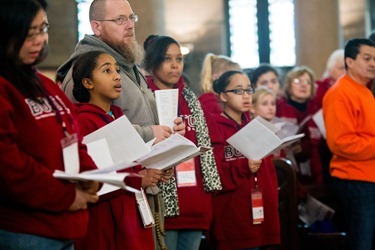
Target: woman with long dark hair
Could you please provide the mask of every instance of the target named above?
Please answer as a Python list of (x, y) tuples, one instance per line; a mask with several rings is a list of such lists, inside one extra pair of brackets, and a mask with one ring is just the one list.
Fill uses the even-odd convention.
[[(216, 165), (213, 153), (210, 151), (201, 155), (179, 165), (174, 168), (174, 175), (169, 183), (162, 183), (161, 187), (163, 194), (166, 209), (165, 213), (165, 238), (166, 244), (169, 250), (199, 250), (202, 234), (205, 230), (209, 230), (212, 217), (212, 193), (217, 190), (221, 190), (221, 184)], [(177, 41), (170, 37), (166, 36), (156, 36), (150, 40), (146, 49), (144, 64), (145, 70), (151, 74), (147, 78), (149, 86), (152, 91), (171, 89), (178, 89), (178, 113), (183, 119), (186, 126), (186, 132), (184, 136), (199, 146), (211, 147), (211, 141), (207, 128), (207, 124), (200, 104), (196, 96), (184, 83), (182, 73), (184, 65), (180, 45)]]
[(97, 192), (98, 186), (97, 182), (73, 183), (59, 180), (53, 177), (54, 170), (77, 172), (97, 168), (87, 153), (86, 147), (81, 143), (73, 105), (55, 83), (37, 71), (35, 65), (45, 57), (48, 39), (48, 22), (45, 9), (47, 4), (41, 0), (0, 0), (0, 107), (0, 219), (0, 249), (73, 249), (73, 240), (82, 237), (86, 234), (88, 220), (87, 203), (92, 203), (98, 200)]

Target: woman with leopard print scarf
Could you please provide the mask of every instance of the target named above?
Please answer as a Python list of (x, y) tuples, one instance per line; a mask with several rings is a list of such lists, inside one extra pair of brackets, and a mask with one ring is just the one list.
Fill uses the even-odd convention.
[[(169, 183), (160, 185), (165, 203), (165, 238), (167, 246), (169, 250), (179, 249), (199, 249), (201, 238), (203, 231), (208, 230), (212, 219), (212, 192), (221, 189), (221, 184), (212, 150), (179, 165), (174, 168), (174, 175)], [(153, 90), (177, 88), (179, 92), (178, 99), (178, 108), (179, 116), (183, 116), (186, 126), (186, 130), (185, 137), (189, 139), (198, 146), (211, 146), (211, 143), (205, 118), (199, 102), (194, 93), (188, 88), (184, 84), (182, 76), (183, 66), (183, 57), (181, 53), (180, 46), (173, 38), (162, 36), (156, 36), (147, 44), (144, 67), (151, 75), (147, 78), (149, 86)]]

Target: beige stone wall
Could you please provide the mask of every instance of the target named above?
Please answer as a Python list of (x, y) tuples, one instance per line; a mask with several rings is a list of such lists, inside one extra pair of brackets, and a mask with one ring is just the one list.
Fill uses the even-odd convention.
[(73, 51), (76, 44), (78, 40), (78, 30), (77, 25), (78, 21), (76, 4), (75, 0), (49, 0), (48, 3), (48, 8), (47, 13), (50, 26), (49, 35), (49, 47), (50, 45), (49, 55), (46, 59), (40, 66), (42, 68), (48, 68), (52, 70), (55, 69), (68, 59), (68, 58)]
[(185, 62), (186, 72), (190, 79), (192, 84), (191, 87), (196, 93), (200, 93), (199, 79), (200, 81), (200, 72), (203, 60), (206, 53), (211, 52), (217, 54), (227, 54), (226, 47), (226, 35), (224, 16), (224, 9), (223, 2), (218, 0), (207, 0), (203, 1), (199, 0), (191, 0), (187, 1), (175, 0), (166, 0), (166, 29), (167, 35), (171, 36), (177, 40), (183, 45), (190, 46), (191, 51), (185, 58)]
[(136, 36), (137, 40), (141, 45), (143, 42), (150, 34), (165, 34), (166, 26), (166, 16), (164, 15), (165, 11), (165, 0), (129, 0), (130, 3), (134, 12), (139, 16), (139, 20), (136, 25)]
[(297, 53), (296, 62), (297, 65), (306, 65), (313, 69), (317, 78), (320, 78), (325, 69), (327, 59), (331, 52), (341, 47), (340, 39), (341, 29), (339, 22), (339, 16), (338, 1), (334, 0), (308, 0), (295, 0), (296, 48)]

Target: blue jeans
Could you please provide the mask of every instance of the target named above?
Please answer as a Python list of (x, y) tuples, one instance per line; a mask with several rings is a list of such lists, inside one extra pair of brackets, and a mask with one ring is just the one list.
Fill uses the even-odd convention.
[(166, 230), (165, 239), (166, 244), (168, 248), (168, 250), (198, 250), (201, 242), (202, 235), (202, 231), (198, 230)]
[(352, 249), (359, 250), (372, 250), (375, 230), (375, 183), (357, 181), (343, 180), (336, 178), (332, 178), (332, 187), (335, 193), (339, 198), (340, 205), (345, 219), (345, 227), (347, 235), (347, 249), (352, 250)]
[(0, 229), (0, 249), (13, 250), (74, 250), (74, 245), (72, 240), (60, 240), (49, 238), (28, 234), (16, 233)]

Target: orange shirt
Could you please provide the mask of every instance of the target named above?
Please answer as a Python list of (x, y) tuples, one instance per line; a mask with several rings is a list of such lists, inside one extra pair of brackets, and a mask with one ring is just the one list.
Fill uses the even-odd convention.
[(330, 172), (332, 176), (342, 179), (375, 182), (375, 100), (373, 95), (367, 87), (358, 83), (348, 76), (346, 74), (335, 83), (327, 92), (323, 100), (323, 113), (326, 129), (328, 145), (333, 154), (333, 157), (330, 164)]

